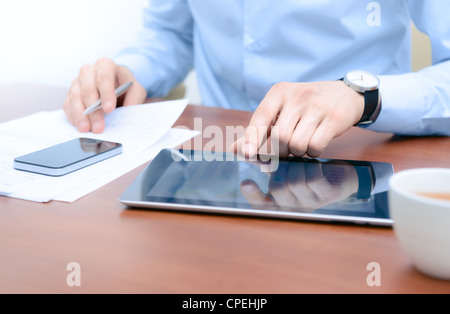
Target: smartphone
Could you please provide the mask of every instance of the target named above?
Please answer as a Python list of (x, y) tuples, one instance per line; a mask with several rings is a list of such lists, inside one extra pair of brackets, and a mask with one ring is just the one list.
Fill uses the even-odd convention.
[(80, 169), (86, 167), (122, 153), (122, 144), (118, 143), (89, 138), (78, 138), (34, 152), (14, 159), (14, 169), (51, 176), (62, 176)]

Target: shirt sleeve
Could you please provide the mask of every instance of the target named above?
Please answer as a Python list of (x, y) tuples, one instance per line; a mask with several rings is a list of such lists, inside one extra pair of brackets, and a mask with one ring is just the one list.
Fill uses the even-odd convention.
[(193, 64), (193, 20), (188, 6), (185, 0), (151, 0), (143, 12), (143, 27), (133, 45), (121, 51), (115, 59), (116, 64), (128, 67), (138, 81), (147, 90), (149, 97), (161, 97), (165, 96), (178, 84), (183, 80), (192, 68)]
[(381, 132), (390, 132), (401, 135), (439, 135), (450, 136), (450, 25), (447, 20), (450, 15), (450, 1), (444, 0), (427, 1), (423, 0), (410, 0), (406, 2), (412, 20), (418, 29), (430, 37), (432, 48), (432, 66), (415, 73), (408, 73), (400, 75), (380, 76), (380, 90), (382, 101), (382, 109), (378, 118), (368, 129)]

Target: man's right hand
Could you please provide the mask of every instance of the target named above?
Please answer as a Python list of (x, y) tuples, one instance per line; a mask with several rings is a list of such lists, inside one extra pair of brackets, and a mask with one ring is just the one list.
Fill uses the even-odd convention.
[[(94, 65), (87, 65), (82, 67), (77, 78), (73, 82), (66, 98), (63, 108), (70, 122), (77, 127), (80, 132), (88, 132), (99, 133), (103, 132), (105, 125), (104, 118), (104, 114), (112, 112), (117, 106), (117, 99), (115, 95), (115, 89), (119, 86), (129, 81), (133, 81), (133, 84), (124, 96), (122, 105), (125, 106), (139, 104), (144, 102), (147, 96), (146, 90), (140, 85), (132, 74), (130, 70), (123, 66), (119, 66), (109, 59), (103, 58), (97, 61)], [(92, 113), (87, 116), (83, 115), (83, 111), (100, 98), (102, 99), (102, 108)]]

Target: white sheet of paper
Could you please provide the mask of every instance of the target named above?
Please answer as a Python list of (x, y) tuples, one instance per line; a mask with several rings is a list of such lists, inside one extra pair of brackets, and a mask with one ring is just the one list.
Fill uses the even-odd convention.
[[(128, 163), (138, 166), (136, 160), (143, 160), (141, 153), (148, 150), (165, 135), (187, 106), (188, 100), (177, 100), (118, 108), (113, 112), (105, 116), (105, 130), (102, 134), (80, 133), (69, 123), (62, 110), (47, 112), (40, 112), (30, 116), (0, 124), (0, 195), (40, 202), (50, 201), (59, 195), (63, 196), (78, 188), (107, 175), (113, 179), (110, 173), (124, 174), (117, 169), (131, 169)], [(79, 137), (90, 137), (98, 139), (119, 142), (123, 144), (123, 153), (119, 155), (62, 177), (51, 177), (14, 170), (13, 165), (14, 158), (38, 150)], [(179, 131), (185, 131), (183, 139), (187, 140), (196, 134), (185, 130)], [(169, 148), (175, 141), (161, 144)], [(84, 189), (87, 194), (93, 190)], [(151, 159), (151, 155), (147, 161)]]

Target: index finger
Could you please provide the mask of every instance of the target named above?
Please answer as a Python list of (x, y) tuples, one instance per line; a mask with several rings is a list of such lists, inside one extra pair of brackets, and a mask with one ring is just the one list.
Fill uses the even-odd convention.
[(279, 95), (269, 92), (255, 111), (251, 119), (248, 127), (244, 136), (244, 143), (241, 148), (243, 154), (249, 157), (254, 156), (262, 145), (264, 141), (269, 135), (271, 126), (275, 125), (279, 111), (280, 103)]
[(252, 207), (263, 210), (268, 210), (279, 207), (277, 205), (271, 197), (263, 193), (259, 187), (257, 183), (249, 179), (242, 181), (240, 187), (241, 192)]
[(117, 101), (115, 93), (116, 83), (116, 64), (112, 60), (106, 59), (99, 59), (96, 64), (97, 71), (96, 72), (96, 83), (99, 94), (102, 101), (102, 108), (105, 113), (109, 113), (113, 111), (116, 107)]

